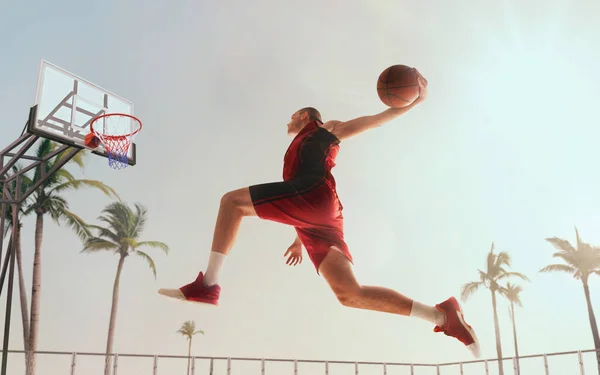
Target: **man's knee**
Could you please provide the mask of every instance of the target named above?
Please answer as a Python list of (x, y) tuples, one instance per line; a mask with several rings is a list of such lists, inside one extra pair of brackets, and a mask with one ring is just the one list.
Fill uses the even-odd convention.
[(221, 199), (220, 203), (221, 207), (229, 210), (236, 211), (240, 214), (244, 216), (249, 216), (255, 214), (252, 202), (248, 189), (239, 189), (224, 194)]
[(352, 285), (354, 286), (349, 286), (345, 288), (341, 288), (333, 291), (336, 296), (338, 300), (342, 305), (347, 307), (351, 307), (355, 306), (360, 299), (361, 293), (361, 287), (358, 285)]

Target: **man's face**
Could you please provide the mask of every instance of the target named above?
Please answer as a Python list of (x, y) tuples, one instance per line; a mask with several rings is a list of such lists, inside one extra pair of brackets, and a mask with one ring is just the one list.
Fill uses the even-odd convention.
[(287, 131), (288, 135), (292, 135), (293, 136), (299, 133), (306, 123), (306, 119), (307, 117), (306, 113), (298, 114), (300, 113), (296, 112), (291, 116), (291, 121), (287, 124)]

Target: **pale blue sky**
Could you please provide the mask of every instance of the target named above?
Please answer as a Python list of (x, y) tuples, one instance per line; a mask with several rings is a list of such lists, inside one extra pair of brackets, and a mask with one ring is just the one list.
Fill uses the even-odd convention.
[[(430, 99), (412, 112), (382, 128), (343, 143), (334, 171), (345, 210), (346, 236), (361, 282), (392, 287), (422, 302), (434, 304), (459, 293), (462, 284), (476, 279), (491, 243), (513, 255), (513, 269), (529, 275), (522, 297), (525, 307), (517, 311), (521, 354), (588, 349), (593, 346), (581, 285), (566, 275), (536, 273), (552, 260), (553, 248), (543, 239), (555, 235), (573, 241), (576, 224), (585, 240), (600, 244), (600, 176), (597, 172), (599, 126), (599, 3), (588, 0), (478, 2), (408, 1), (275, 1), (197, 1), (156, 2), (108, 1), (89, 3), (70, 1), (2, 3), (0, 17), (0, 130), (2, 147), (18, 137), (33, 103), (40, 60), (45, 59), (131, 100), (145, 127), (138, 137), (138, 166), (114, 172), (103, 158), (91, 157), (82, 177), (99, 179), (117, 189), (124, 201), (147, 204), (150, 217), (144, 238), (166, 242), (172, 249), (168, 257), (156, 252), (157, 281), (141, 259), (128, 259), (122, 280), (115, 349), (119, 352), (184, 354), (188, 346), (175, 332), (184, 320), (192, 319), (207, 332), (194, 343), (196, 355), (418, 362), (468, 361), (470, 353), (453, 340), (432, 332), (427, 322), (341, 307), (308, 261), (289, 269), (281, 256), (293, 239), (293, 229), (259, 220), (246, 220), (222, 275), (222, 307), (215, 309), (175, 303), (159, 296), (156, 289), (188, 283), (206, 265), (219, 198), (225, 192), (248, 184), (280, 180), (283, 154), (289, 143), (284, 129), (292, 112), (307, 105), (319, 107), (325, 119), (345, 120), (383, 110), (375, 91), (378, 73), (393, 63), (416, 66), (429, 81)], [(116, 257), (110, 254), (79, 255), (80, 241), (66, 228), (57, 228), (48, 218), (44, 232), (40, 350), (104, 351)], [(495, 356), (490, 295), (482, 291), (464, 305), (466, 319), (478, 330), (484, 357)], [(83, 191), (68, 196), (73, 210), (92, 222), (109, 201), (97, 192)], [(31, 285), (34, 222), (26, 220), (23, 245), (27, 288)], [(499, 312), (505, 355), (514, 353), (506, 302), (500, 301)], [(67, 373), (69, 358), (61, 361), (40, 360), (39, 375)], [(13, 316), (11, 348), (22, 348), (18, 303)], [(78, 359), (86, 374), (100, 374), (102, 359)], [(600, 281), (597, 277), (590, 282), (596, 314), (600, 314)], [(122, 360), (123, 369), (151, 371), (150, 362)], [(573, 357), (563, 360), (574, 372), (576, 361)], [(353, 373), (353, 368), (342, 368), (333, 374)], [(16, 358), (11, 366), (23, 366)]]

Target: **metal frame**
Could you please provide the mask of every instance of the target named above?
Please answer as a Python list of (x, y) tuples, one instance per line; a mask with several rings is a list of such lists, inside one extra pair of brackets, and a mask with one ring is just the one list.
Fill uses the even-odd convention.
[[(12, 223), (18, 222), (19, 205), (23, 203), (48, 177), (61, 168), (84, 148), (74, 145), (64, 145), (42, 158), (26, 155), (30, 148), (39, 140), (40, 135), (27, 131), (15, 141), (0, 152), (0, 183), (2, 190), (0, 197), (0, 244), (0, 262), (4, 243), (4, 226), (6, 222), (5, 214), (9, 205), (12, 209)], [(17, 226), (13, 224), (11, 234), (11, 245), (5, 255), (0, 276), (0, 294), (1, 296), (8, 271), (8, 280), (2, 355), (0, 375), (6, 375), (8, 355), (13, 291), (14, 287), (14, 278), (17, 241), (15, 242)], [(24, 192), (21, 192), (21, 184), (22, 176), (29, 171), (57, 156), (62, 152), (66, 152), (63, 158), (47, 171), (43, 168), (41, 178)], [(4, 177), (20, 159), (31, 161), (29, 165), (9, 177)], [(37, 105), (30, 108), (26, 129), (30, 130), (37, 115)], [(11, 194), (10, 186), (14, 187)], [(10, 158), (6, 164), (5, 158)]]
[[(131, 114), (134, 114), (134, 106), (132, 102), (110, 91), (105, 89), (42, 59), (42, 61), (39, 72), (35, 106), (39, 105), (41, 97), (46, 68), (50, 68), (73, 78), (74, 81), (72, 91), (68, 94), (43, 119), (39, 119), (35, 116), (28, 121), (28, 133), (52, 140), (58, 143), (65, 144), (75, 147), (85, 147), (73, 141), (59, 137), (55, 134), (44, 129), (45, 127), (64, 132), (66, 131), (65, 136), (74, 137), (78, 136), (82, 142), (84, 138), (76, 128), (84, 128), (88, 127), (92, 120), (101, 115), (105, 114), (108, 104), (109, 95), (131, 106)], [(84, 102), (89, 104), (96, 105), (77, 95), (80, 82), (103, 93), (103, 108), (97, 113), (90, 112), (76, 105), (78, 101)], [(63, 107), (71, 109), (71, 118), (70, 123), (62, 120), (53, 116)], [(74, 117), (77, 111), (90, 117), (88, 121), (81, 127), (74, 124)], [(136, 165), (136, 145), (133, 141), (130, 146), (131, 152), (131, 158), (128, 157), (128, 163), (131, 167)], [(109, 157), (106, 153), (99, 150), (94, 150), (90, 149), (91, 152), (102, 157)], [(49, 123), (50, 120), (64, 125), (60, 126)], [(67, 102), (72, 98), (73, 104)], [(44, 127), (38, 125), (43, 123)], [(103, 145), (100, 149), (104, 150)]]
[[(266, 375), (275, 373), (266, 370), (266, 363), (291, 363), (293, 367), (288, 374), (302, 375), (298, 368), (298, 363), (322, 364), (325, 375), (329, 374), (330, 364), (354, 365), (354, 375), (360, 375), (360, 366), (381, 366), (381, 374), (387, 375), (390, 368), (394, 367), (409, 368), (411, 375), (419, 375), (422, 368), (435, 368), (437, 375), (447, 374), (447, 367), (459, 366), (460, 375), (464, 374), (464, 367), (476, 364), (484, 364), (484, 375), (490, 375), (490, 363), (496, 363), (498, 359), (487, 359), (461, 362), (443, 363), (436, 364), (430, 363), (372, 362), (362, 361), (333, 361), (274, 358), (215, 357), (199, 356), (191, 356), (191, 375), (195, 375), (196, 361), (201, 360), (209, 361), (209, 375), (215, 375), (215, 361), (226, 361), (226, 375), (234, 375), (231, 364), (235, 361), (252, 362), (260, 362), (260, 370), (256, 374)], [(148, 366), (147, 374), (159, 375), (159, 362), (160, 358), (188, 360), (189, 356), (146, 354), (122, 354), (114, 353), (109, 355), (115, 359), (112, 369), (112, 375), (118, 375), (118, 358), (147, 358), (152, 360)], [(551, 375), (547, 358), (556, 356), (577, 355), (577, 360), (572, 364), (579, 369), (579, 375), (586, 375), (584, 369), (582, 355), (586, 353), (592, 353), (597, 351), (593, 349), (589, 350), (583, 350), (519, 356), (519, 359), (541, 358), (543, 361), (544, 375)], [(55, 355), (71, 355), (70, 375), (76, 375), (76, 358), (87, 356), (104, 357), (106, 353), (52, 351), (36, 351), (36, 354)], [(24, 351), (8, 350), (12, 354), (24, 354)], [(516, 357), (508, 357), (501, 360), (511, 360), (514, 364)], [(310, 370), (309, 374), (314, 375), (314, 370)], [(552, 374), (563, 375), (556, 372)], [(235, 375), (242, 373), (237, 371)]]

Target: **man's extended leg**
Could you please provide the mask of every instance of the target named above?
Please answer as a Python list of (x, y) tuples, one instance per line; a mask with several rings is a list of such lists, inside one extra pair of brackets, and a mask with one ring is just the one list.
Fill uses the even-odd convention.
[(340, 302), (344, 306), (417, 317), (428, 321), (436, 325), (434, 330), (456, 338), (468, 347), (475, 356), (479, 356), (479, 346), (475, 334), (470, 326), (464, 322), (460, 308), (454, 297), (436, 306), (427, 306), (413, 300), (391, 289), (375, 286), (364, 286), (359, 284), (354, 275), (351, 263), (343, 253), (332, 247), (319, 266), (319, 272), (325, 279)]
[(221, 200), (214, 230), (212, 246), (207, 268), (205, 273), (200, 272), (195, 281), (178, 289), (160, 289), (159, 293), (169, 297), (196, 302), (207, 303), (217, 305), (220, 292), (220, 288), (217, 284), (220, 272), (226, 257), (234, 244), (243, 217), (248, 216), (256, 216), (256, 214), (248, 187), (226, 193)]

